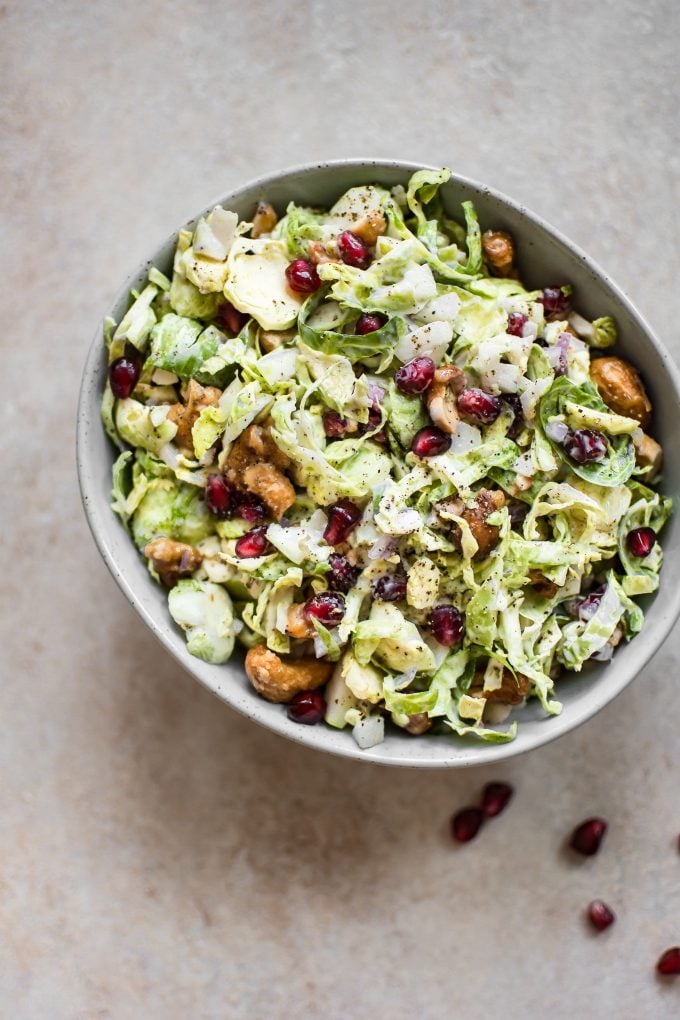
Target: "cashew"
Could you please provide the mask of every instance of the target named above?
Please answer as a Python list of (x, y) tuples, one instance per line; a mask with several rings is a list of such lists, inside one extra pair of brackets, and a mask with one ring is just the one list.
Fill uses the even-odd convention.
[(606, 405), (617, 414), (636, 419), (644, 430), (648, 425), (651, 417), (652, 405), (638, 372), (631, 364), (617, 357), (602, 357), (594, 360), (590, 367), (590, 375)]
[(258, 693), (268, 701), (279, 703), (289, 702), (296, 692), (316, 689), (328, 680), (333, 670), (333, 663), (308, 657), (297, 659), (284, 659), (267, 648), (265, 644), (258, 644), (249, 650), (245, 659), (245, 668), (247, 676)]
[(642, 432), (639, 438), (633, 433), (633, 443), (636, 455), (636, 464), (640, 467), (649, 467), (648, 477), (653, 478), (659, 471), (661, 467), (663, 458), (663, 451), (661, 445), (646, 433)]
[(368, 245), (373, 246), (380, 235), (384, 234), (387, 227), (387, 223), (383, 213), (374, 210), (358, 221), (352, 226), (351, 231)]
[[(447, 515), (452, 514), (463, 518), (469, 526), (470, 530), (478, 545), (478, 549), (475, 555), (475, 559), (482, 559), (488, 554), (498, 540), (500, 528), (486, 523), (487, 517), (497, 510), (505, 506), (506, 502), (505, 494), (500, 490), (480, 489), (475, 495), (472, 507), (466, 507), (460, 499), (448, 500), (438, 504), (438, 508), (445, 511)], [(460, 540), (460, 528), (454, 524), (453, 533), (454, 540)]]
[(200, 552), (190, 545), (172, 540), (164, 537), (160, 537), (149, 542), (143, 550), (143, 554), (152, 561), (153, 566), (162, 582), (168, 587), (173, 587), (181, 577), (190, 576), (200, 565), (202, 561), (202, 556)]
[(274, 331), (260, 330), (259, 339), (261, 348), (267, 353), (278, 348), (293, 338), (295, 334), (294, 330)]
[(517, 276), (517, 271), (514, 263), (515, 257), (514, 242), (512, 236), (504, 231), (494, 231), (488, 230), (482, 236), (482, 246), (484, 257), (494, 275), (507, 278)]
[(221, 390), (211, 386), (204, 387), (194, 380), (190, 379), (185, 392), (184, 403), (179, 402), (171, 405), (167, 418), (178, 426), (174, 442), (182, 451), (192, 457), (195, 455), (191, 430), (201, 411), (204, 407), (217, 405), (221, 396)]
[(410, 716), (407, 725), (403, 728), (411, 734), (416, 736), (421, 735), (428, 731), (432, 727), (432, 722), (426, 713), (417, 713)]
[(252, 238), (258, 238), (264, 234), (270, 234), (276, 225), (278, 218), (274, 208), (267, 202), (261, 201), (258, 205), (253, 220), (253, 224), (251, 234)]
[(457, 396), (465, 388), (465, 376), (461, 369), (453, 365), (449, 365), (436, 369), (433, 381), (427, 392), (427, 407), (431, 420), (443, 431), (452, 435), (456, 430), (459, 420), (457, 405)]
[(314, 626), (304, 613), (304, 605), (299, 603), (293, 603), (288, 610), (286, 631), (291, 637), (301, 639), (308, 639), (314, 637), (316, 632)]

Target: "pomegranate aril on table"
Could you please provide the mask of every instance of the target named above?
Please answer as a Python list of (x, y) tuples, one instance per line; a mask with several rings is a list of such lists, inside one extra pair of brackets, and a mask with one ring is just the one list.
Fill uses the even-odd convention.
[(680, 975), (680, 946), (676, 946), (668, 949), (663, 953), (657, 962), (656, 969), (659, 974), (665, 976), (673, 976)]
[(586, 820), (574, 829), (570, 838), (570, 845), (573, 850), (585, 856), (591, 856), (597, 853), (599, 849), (607, 829), (607, 823), (602, 819), (594, 817)]
[(467, 807), (456, 813), (451, 820), (451, 832), (454, 839), (458, 842), (468, 842), (476, 836), (484, 820), (484, 813), (479, 807)]
[(482, 809), (486, 818), (491, 818), (496, 816), (503, 811), (513, 796), (514, 790), (510, 784), (498, 781), (486, 784), (482, 793)]

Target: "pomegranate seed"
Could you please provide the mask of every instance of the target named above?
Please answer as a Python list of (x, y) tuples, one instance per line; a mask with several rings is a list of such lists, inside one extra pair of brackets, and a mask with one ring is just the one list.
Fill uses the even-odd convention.
[(482, 809), (486, 818), (494, 817), (501, 813), (507, 805), (513, 795), (514, 791), (513, 787), (509, 784), (502, 782), (490, 782), (484, 787), (482, 795)]
[(571, 295), (569, 290), (565, 293), (565, 286), (552, 286), (544, 289), (542, 295), (539, 299), (543, 304), (546, 316), (566, 315), (569, 311), (571, 307)]
[(323, 534), (324, 540), (331, 545), (339, 545), (347, 539), (361, 518), (363, 511), (348, 499), (342, 499), (328, 509), (328, 523)]
[(355, 326), (355, 335), (365, 335), (369, 333), (374, 332), (381, 328), (387, 323), (388, 317), (379, 313), (364, 313), (359, 318)]
[(211, 513), (220, 518), (227, 518), (235, 506), (235, 492), (233, 487), (221, 474), (212, 474), (207, 477), (205, 491), (205, 503)]
[(435, 365), (433, 360), (425, 355), (416, 358), (399, 368), (394, 377), (395, 384), (402, 393), (413, 395), (417, 395), (426, 391), (433, 381), (435, 372)]
[(482, 809), (475, 807), (468, 807), (456, 813), (451, 820), (451, 830), (453, 838), (459, 842), (468, 842), (476, 836), (484, 820), (484, 815)]
[(653, 529), (648, 527), (642, 527), (631, 530), (628, 534), (626, 540), (627, 549), (633, 555), (637, 557), (644, 558), (649, 554), (656, 543), (656, 535)]
[(609, 906), (601, 900), (594, 900), (589, 905), (587, 909), (587, 915), (588, 919), (594, 928), (601, 932), (615, 922), (615, 915)]
[(383, 575), (374, 582), (373, 586), (373, 594), (376, 600), (386, 602), (391, 602), (402, 601), (406, 598), (407, 588), (407, 580), (406, 575), (403, 570), (389, 574)]
[(325, 435), (330, 438), (339, 438), (343, 436), (347, 430), (349, 424), (347, 419), (340, 415), (337, 411), (332, 410), (328, 410), (323, 413), (322, 417)]
[(115, 360), (109, 367), (109, 382), (114, 396), (118, 399), (126, 399), (131, 395), (137, 383), (141, 373), (141, 360), (125, 356)]
[(562, 444), (568, 456), (575, 462), (580, 464), (601, 461), (607, 454), (607, 443), (602, 433), (592, 429), (577, 429), (569, 431)]
[(249, 493), (240, 493), (237, 497), (237, 515), (250, 523), (256, 523), (265, 519), (270, 515), (267, 507), (261, 499), (254, 495)]
[(329, 565), (331, 569), (327, 575), (328, 586), (333, 591), (346, 593), (353, 587), (360, 573), (359, 569), (350, 563), (347, 558), (338, 553), (333, 553), (329, 558)]
[(252, 558), (264, 555), (271, 547), (266, 535), (266, 527), (257, 527), (252, 529), (238, 539), (235, 545), (235, 554), (241, 558)]
[(664, 952), (657, 962), (656, 968), (658, 973), (665, 976), (671, 976), (680, 974), (680, 947), (676, 946), (668, 949)]
[(371, 254), (366, 244), (355, 234), (350, 231), (343, 231), (337, 239), (337, 246), (340, 257), (344, 263), (353, 267), (361, 269), (365, 269), (370, 265), (371, 259)]
[(287, 709), (288, 717), (293, 721), (306, 725), (314, 725), (320, 722), (324, 717), (326, 706), (325, 700), (319, 690), (299, 692), (292, 697)]
[(458, 408), (462, 414), (482, 424), (490, 424), (497, 419), (502, 409), (502, 403), (499, 397), (477, 388), (470, 388), (463, 391), (459, 396), (457, 402)]
[(290, 288), (297, 293), (311, 293), (317, 290), (321, 285), (321, 281), (318, 275), (316, 267), (312, 262), (304, 259), (297, 259), (290, 263), (285, 270), (286, 279)]
[(433, 608), (430, 614), (429, 625), (436, 640), (441, 644), (447, 647), (453, 647), (459, 644), (462, 639), (465, 627), (463, 614), (454, 606), (450, 604), (443, 604)]
[(523, 329), (528, 320), (527, 316), (518, 312), (511, 312), (508, 317), (508, 323), (506, 329), (507, 333), (521, 338), (523, 334)]
[(373, 406), (369, 409), (368, 416), (368, 422), (364, 423), (358, 423), (357, 432), (359, 436), (363, 435), (368, 432), (374, 432), (370, 439), (384, 446), (389, 446), (389, 441), (387, 435), (384, 429), (379, 428), (382, 422), (382, 415), (378, 407)]
[(570, 839), (570, 846), (576, 851), (587, 856), (591, 856), (597, 853), (607, 829), (607, 824), (604, 820), (597, 818), (590, 818), (581, 823), (573, 832)]
[(239, 333), (248, 320), (248, 316), (234, 307), (230, 302), (226, 301), (218, 310), (218, 317), (221, 323), (226, 326), (229, 331), (235, 335)]
[(426, 426), (418, 431), (414, 437), (411, 444), (411, 449), (418, 457), (425, 458), (436, 456), (445, 452), (450, 448), (451, 442), (451, 437), (436, 426)]
[(309, 618), (315, 618), (325, 625), (331, 626), (340, 622), (344, 616), (345, 608), (345, 598), (340, 592), (326, 591), (312, 595), (304, 605), (304, 614)]

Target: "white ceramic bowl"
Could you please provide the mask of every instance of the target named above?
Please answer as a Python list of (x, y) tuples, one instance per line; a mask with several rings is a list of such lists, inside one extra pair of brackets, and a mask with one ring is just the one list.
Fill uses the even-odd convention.
[[(494, 762), (536, 748), (574, 729), (610, 702), (638, 673), (667, 636), (680, 610), (680, 545), (677, 540), (678, 517), (671, 521), (662, 537), (666, 558), (657, 595), (644, 599), (646, 614), (644, 630), (629, 644), (618, 648), (611, 663), (559, 681), (557, 695), (564, 706), (561, 716), (546, 718), (537, 701), (514, 713), (519, 725), (516, 741), (500, 746), (452, 736), (414, 738), (400, 731), (389, 731), (383, 743), (367, 751), (359, 750), (349, 730), (337, 731), (323, 725), (308, 727), (289, 721), (284, 707), (268, 703), (257, 696), (245, 677), (239, 652), (225, 665), (210, 665), (188, 654), (183, 636), (169, 617), (166, 592), (151, 581), (146, 566), (109, 506), (113, 450), (100, 425), (99, 404), (107, 366), (101, 331), (98, 327), (85, 366), (78, 409), (77, 456), (82, 499), (93, 536), (112, 575), (150, 630), (186, 670), (223, 700), (253, 720), (289, 738), (319, 750), (384, 764), (418, 767), (461, 767)], [(665, 448), (664, 492), (677, 498), (680, 479), (680, 445), (674, 442), (674, 429), (680, 416), (680, 378), (671, 357), (621, 291), (586, 255), (535, 215), (489, 188), (455, 175), (441, 190), (446, 206), (456, 216), (462, 199), (474, 200), (482, 228), (508, 229), (517, 241), (523, 279), (530, 287), (565, 281), (575, 284), (577, 309), (588, 318), (611, 313), (617, 321), (621, 339), (618, 349), (642, 370), (654, 407), (654, 433)], [(258, 199), (266, 198), (281, 212), (290, 200), (306, 205), (328, 206), (350, 186), (374, 182), (390, 187), (405, 182), (420, 165), (377, 160), (348, 160), (298, 167), (268, 175), (219, 198), (222, 205), (248, 219)], [(127, 306), (130, 289), (141, 285), (151, 264), (169, 272), (176, 239), (175, 234), (150, 252), (148, 260), (129, 277), (106, 313), (119, 320)]]

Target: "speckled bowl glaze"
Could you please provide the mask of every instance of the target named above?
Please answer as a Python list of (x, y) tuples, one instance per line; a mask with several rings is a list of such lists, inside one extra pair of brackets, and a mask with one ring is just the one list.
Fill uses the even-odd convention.
[[(519, 725), (517, 739), (506, 745), (491, 745), (453, 736), (415, 738), (391, 728), (382, 744), (360, 751), (349, 730), (338, 731), (322, 725), (307, 727), (288, 720), (285, 708), (259, 699), (246, 678), (239, 652), (225, 665), (210, 665), (188, 654), (184, 638), (169, 616), (166, 592), (151, 581), (144, 562), (108, 505), (114, 452), (100, 424), (99, 404), (107, 370), (101, 330), (98, 326), (84, 369), (77, 419), (77, 464), (83, 503), (91, 531), (104, 561), (127, 598), (160, 642), (190, 674), (239, 712), (280, 734), (318, 750), (371, 762), (412, 767), (462, 767), (492, 763), (534, 749), (572, 730), (599, 711), (628, 685), (666, 638), (680, 610), (680, 545), (677, 540), (678, 518), (672, 519), (664, 534), (665, 561), (658, 593), (643, 600), (646, 616), (644, 629), (631, 643), (617, 650), (612, 662), (587, 671), (586, 675), (568, 675), (558, 683), (558, 696), (564, 706), (561, 716), (546, 718), (537, 701), (514, 713)], [(622, 292), (583, 252), (534, 214), (479, 183), (454, 175), (441, 191), (446, 207), (455, 216), (463, 199), (474, 200), (482, 228), (507, 229), (516, 239), (524, 282), (533, 287), (569, 280), (576, 288), (578, 310), (588, 318), (611, 313), (617, 321), (621, 340), (617, 349), (642, 369), (655, 410), (654, 433), (666, 450), (663, 491), (677, 499), (680, 480), (680, 444), (673, 442), (673, 432), (680, 415), (680, 376), (669, 354)], [(265, 197), (281, 212), (290, 200), (307, 205), (328, 206), (350, 186), (376, 182), (391, 187), (406, 180), (421, 165), (384, 160), (356, 159), (295, 167), (265, 176), (215, 200), (248, 219), (257, 201)], [(151, 264), (169, 273), (176, 240), (175, 233), (150, 252), (149, 258), (130, 276), (106, 313), (118, 321), (126, 309), (130, 289), (141, 285)]]

